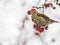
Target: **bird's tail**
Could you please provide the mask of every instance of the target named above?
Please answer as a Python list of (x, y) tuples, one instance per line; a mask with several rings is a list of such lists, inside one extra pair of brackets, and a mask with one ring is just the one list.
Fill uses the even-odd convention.
[(51, 23), (55, 23), (53, 22), (58, 23), (60, 22), (53, 20), (52, 21), (51, 19)]

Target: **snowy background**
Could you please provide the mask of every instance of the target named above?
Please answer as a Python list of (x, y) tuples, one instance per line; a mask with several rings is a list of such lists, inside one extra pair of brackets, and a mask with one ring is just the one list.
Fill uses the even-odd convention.
[[(31, 18), (27, 13), (28, 10), (32, 8), (32, 6), (37, 6), (37, 7), (42, 5), (43, 4), (45, 0), (0, 0), (0, 45), (60, 45), (60, 23), (54, 23), (49, 25), (49, 29), (41, 33), (40, 32), (40, 36), (37, 36), (34, 34), (35, 30), (33, 27), (33, 23), (34, 24), (31, 20)], [(52, 5), (56, 6), (56, 9), (55, 10), (51, 8), (48, 8), (43, 11), (45, 11), (45, 15), (46, 13), (48, 17), (49, 16), (51, 18), (60, 22), (60, 7), (58, 6), (53, 2), (55, 0), (49, 0), (45, 3), (49, 3), (50, 2), (54, 4)], [(38, 10), (39, 12), (41, 11), (39, 10)], [(28, 20), (26, 18), (27, 16)]]

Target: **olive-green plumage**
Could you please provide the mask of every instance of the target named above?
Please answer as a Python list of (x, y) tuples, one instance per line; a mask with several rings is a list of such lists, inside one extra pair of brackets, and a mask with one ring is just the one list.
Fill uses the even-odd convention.
[(58, 21), (55, 21), (51, 19), (47, 16), (45, 14), (41, 14), (37, 12), (39, 11), (35, 11), (33, 12), (31, 18), (32, 16), (32, 20), (36, 25), (41, 26), (46, 26), (47, 25), (55, 22), (58, 23)]

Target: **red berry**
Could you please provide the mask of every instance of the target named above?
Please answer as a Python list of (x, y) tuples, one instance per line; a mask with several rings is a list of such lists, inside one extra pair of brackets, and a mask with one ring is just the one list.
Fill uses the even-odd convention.
[(56, 4), (60, 6), (60, 3), (56, 3)]
[(36, 28), (37, 26), (38, 25), (33, 25), (33, 28)]
[(58, 5), (60, 6), (60, 2)]
[(57, 1), (56, 4), (58, 5)]
[(41, 26), (34, 25), (32, 26), (37, 30), (35, 31), (42, 32), (44, 31), (44, 28), (39, 27)]
[(50, 6), (49, 2), (48, 4), (47, 4), (42, 5), (46, 8), (50, 7)]
[(45, 30), (48, 30), (48, 26), (47, 27), (46, 25)]
[(27, 14), (30, 15), (31, 13), (31, 11), (27, 11)]
[(55, 0), (58, 2), (60, 0)]
[(56, 9), (56, 7), (53, 7), (53, 9)]
[(44, 30), (44, 28), (40, 28), (39, 31), (39, 32), (43, 32)]
[(40, 27), (38, 26), (37, 25), (36, 30), (39, 31)]

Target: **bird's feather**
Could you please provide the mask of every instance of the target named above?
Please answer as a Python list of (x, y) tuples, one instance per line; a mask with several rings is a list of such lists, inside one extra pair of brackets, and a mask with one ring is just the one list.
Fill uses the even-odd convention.
[(49, 19), (50, 21), (49, 17), (44, 14), (42, 14), (38, 13), (37, 16), (42, 17), (48, 21)]

